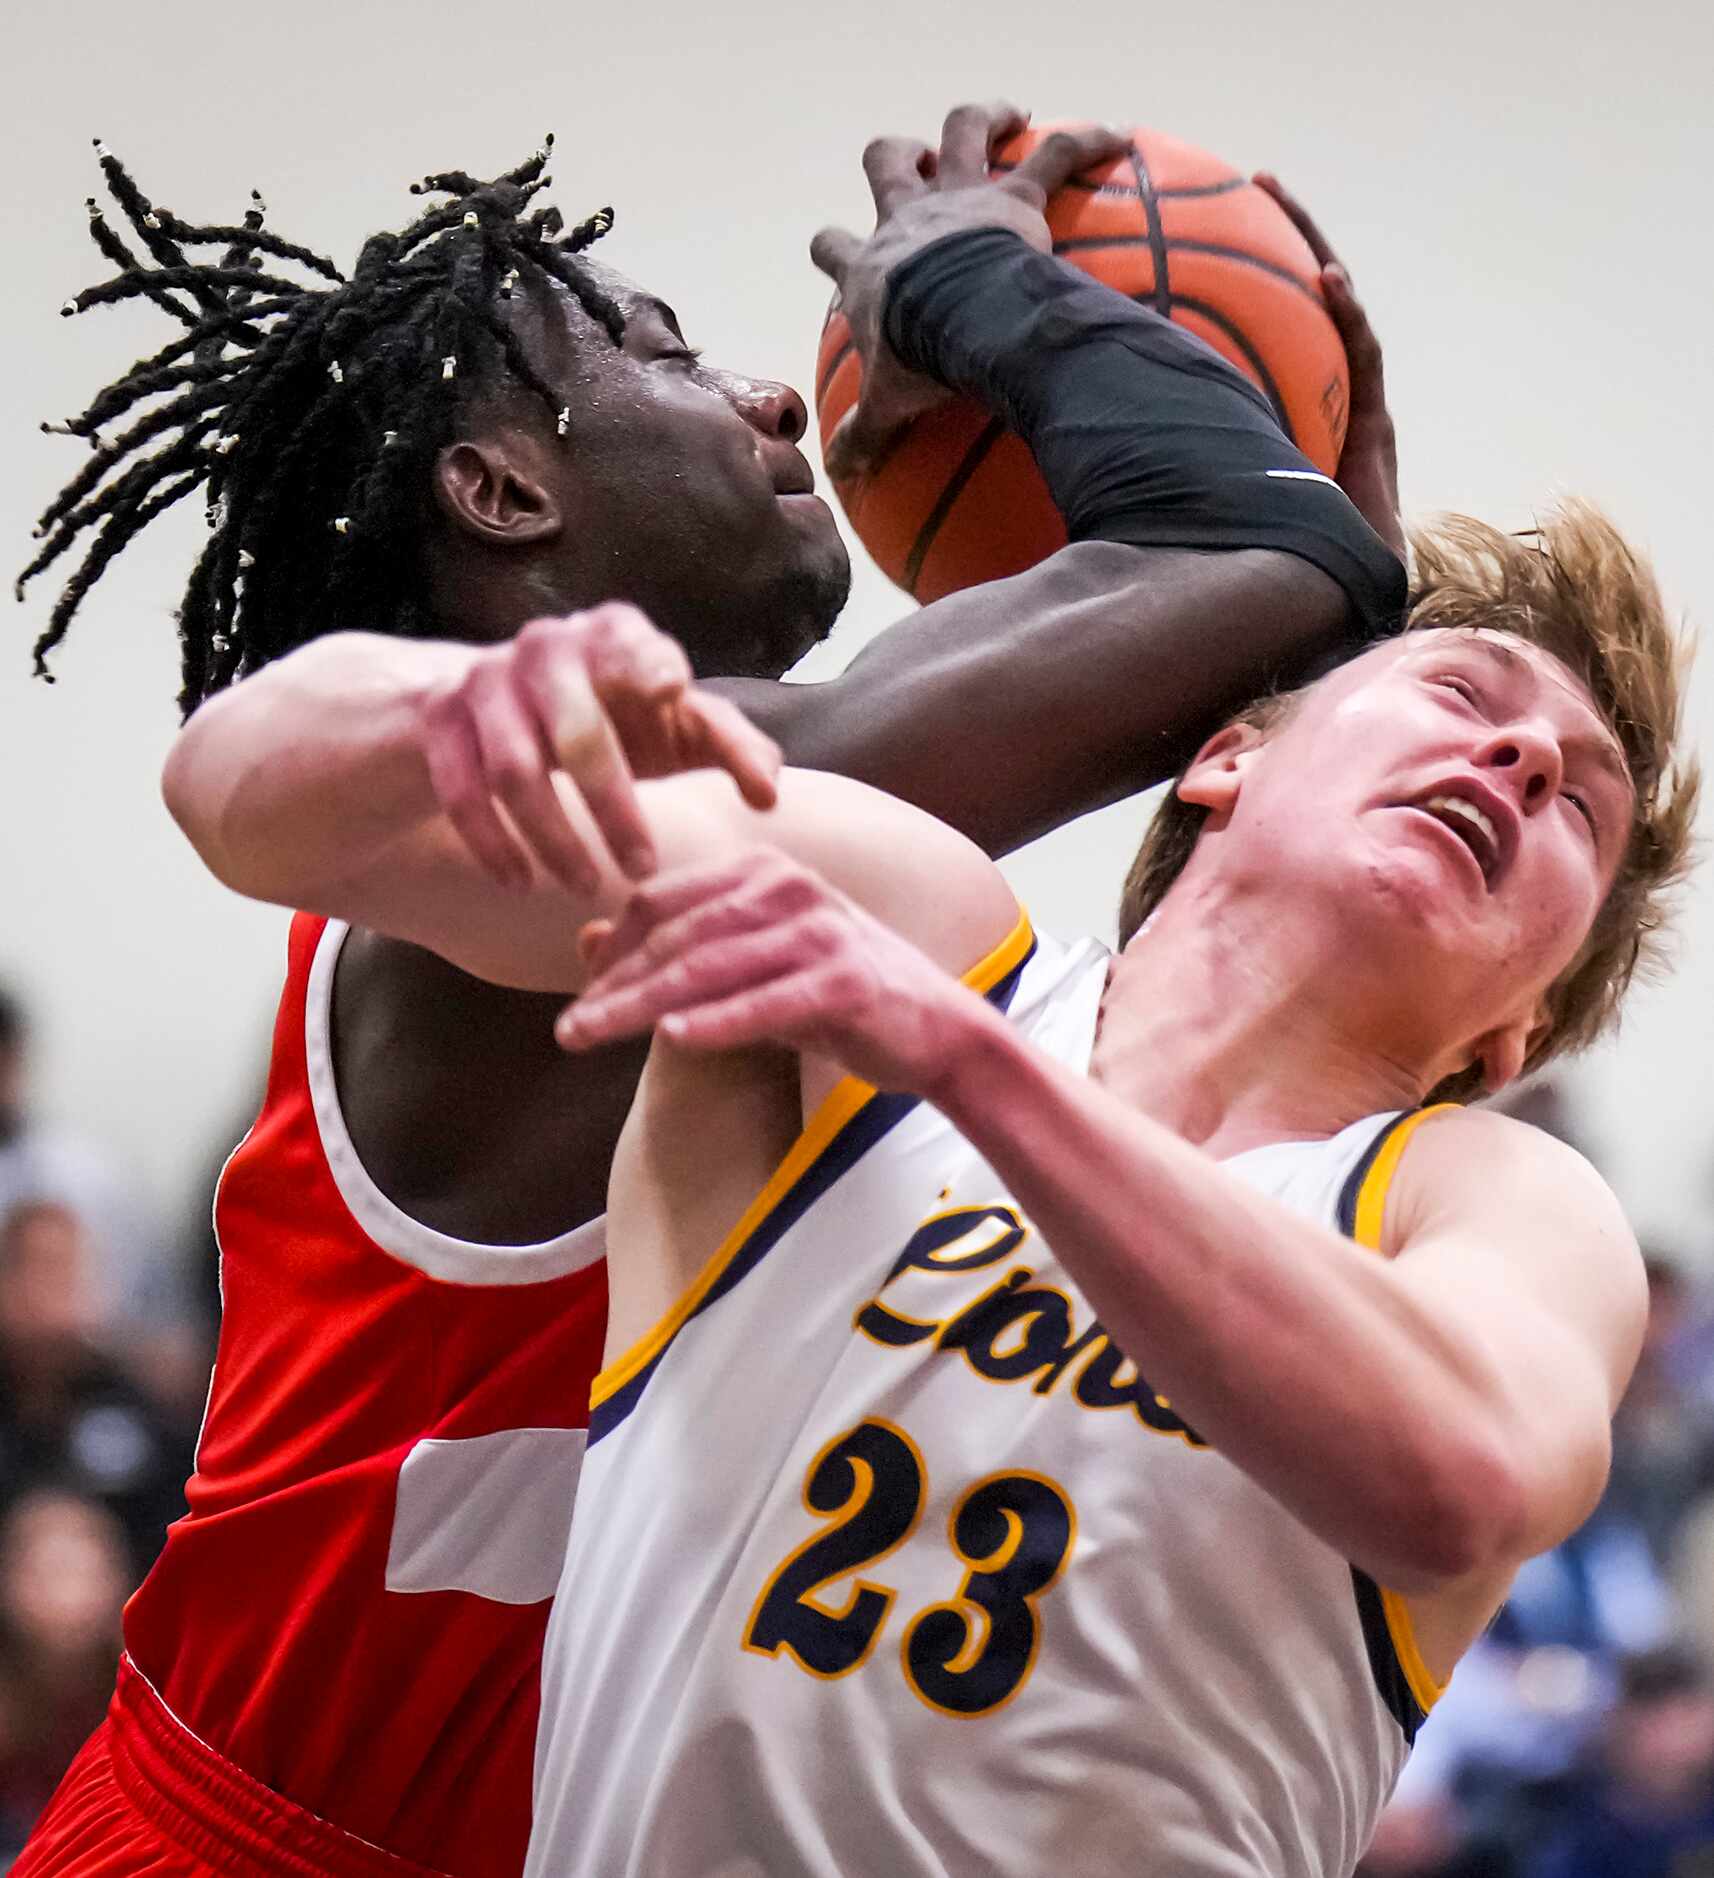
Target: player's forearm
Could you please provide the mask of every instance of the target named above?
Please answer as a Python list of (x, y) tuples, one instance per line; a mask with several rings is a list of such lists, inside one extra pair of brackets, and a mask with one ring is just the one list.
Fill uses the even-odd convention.
[(1266, 549), (1213, 554), (1091, 541), (1068, 547), (1029, 573), (952, 596), (880, 634), (837, 679), (809, 686), (739, 681), (718, 684), (782, 745), (790, 763), (854, 776), (926, 809), (997, 855), (1175, 773), (1222, 716), (1339, 641), (1344, 605), (1335, 583), (1304, 561)]
[(421, 705), (431, 688), (457, 676), (476, 655), (475, 648), (362, 634), (337, 634), (311, 643), (203, 705), (187, 724), (169, 754), (161, 785), (168, 807), (211, 871), (238, 892), (287, 905), (314, 904), (323, 884), (347, 876), (437, 810), (419, 737)]
[(1187, 334), (999, 230), (983, 229), (936, 242), (890, 276), (888, 334), (906, 362), (986, 401), (1030, 442), (1074, 542), (1028, 574), (954, 594), (885, 634), (838, 680), (818, 687), (740, 687), (738, 698), (801, 764), (854, 774), (926, 807), (996, 854), (1172, 773), (1231, 709), (1273, 685), (1294, 682), (1308, 663), (1389, 624), (1404, 600), (1403, 568), (1340, 491), (1301, 459), (1256, 390)]
[(900, 264), (888, 278), (887, 340), (906, 365), (983, 401), (1028, 443), (1074, 541), (1101, 540), (1156, 547), (1275, 548), (1308, 560), (1339, 584), (1359, 639), (1395, 621), (1407, 592), (1403, 565), (1338, 488), (1294, 447), (1263, 394), (1215, 353), (1182, 329), (1003, 230), (979, 229), (941, 239)]
[(1246, 1188), (1203, 1153), (1042, 1056), (1007, 1027), (994, 1023), (958, 1061), (934, 1099), (987, 1159), (1087, 1294), (1110, 1334), (1185, 1421), (1344, 1555), (1401, 1591), (1426, 1590), (1502, 1558), (1516, 1542), (1520, 1498), (1496, 1421), (1497, 1384), (1478, 1353), (1462, 1347), (1416, 1302), (1385, 1261)]

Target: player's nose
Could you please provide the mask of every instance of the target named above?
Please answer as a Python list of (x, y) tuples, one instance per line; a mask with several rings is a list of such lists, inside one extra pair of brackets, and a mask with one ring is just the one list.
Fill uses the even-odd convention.
[(808, 411), (801, 396), (789, 386), (774, 380), (753, 378), (737, 374), (727, 374), (727, 388), (734, 405), (751, 425), (765, 435), (795, 445), (802, 439), (808, 429)]
[(1563, 755), (1557, 733), (1543, 719), (1521, 718), (1496, 730), (1477, 756), (1478, 767), (1493, 774), (1494, 780), (1509, 788), (1525, 814), (1547, 806), (1557, 797), (1563, 775)]

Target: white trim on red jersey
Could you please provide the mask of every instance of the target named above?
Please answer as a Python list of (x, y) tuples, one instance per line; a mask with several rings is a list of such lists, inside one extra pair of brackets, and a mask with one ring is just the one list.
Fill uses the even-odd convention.
[(549, 1241), (522, 1245), (479, 1244), (444, 1234), (410, 1217), (381, 1191), (360, 1161), (345, 1124), (338, 1097), (331, 1049), (331, 1001), (337, 957), (349, 929), (345, 922), (329, 919), (317, 944), (308, 982), (305, 1027), (308, 1085), (323, 1150), (334, 1181), (352, 1216), (377, 1246), (431, 1278), (452, 1283), (476, 1285), (531, 1284), (562, 1277), (596, 1263), (605, 1253), (605, 1217), (591, 1220)]

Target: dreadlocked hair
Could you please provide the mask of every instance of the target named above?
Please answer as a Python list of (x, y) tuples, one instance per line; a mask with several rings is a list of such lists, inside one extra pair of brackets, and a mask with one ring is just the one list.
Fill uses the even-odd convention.
[(117, 273), (64, 303), (63, 315), (141, 297), (180, 322), (184, 333), (110, 384), (77, 416), (42, 429), (85, 439), (94, 452), (38, 518), (39, 552), (17, 579), (15, 594), (78, 545), (83, 551), (34, 647), (36, 674), (51, 681), (48, 659), (93, 583), (139, 530), (195, 488), (205, 487), (209, 536), (179, 604), (183, 713), (240, 676), (319, 634), (354, 625), (422, 637), (434, 630), (420, 563), (432, 467), (470, 399), (506, 383), (540, 404), (565, 434), (561, 398), (531, 362), (509, 323), (510, 303), (523, 292), (565, 290), (617, 346), (624, 334), (622, 313), (578, 257), (613, 224), (607, 207), (565, 232), (557, 209), (529, 206), (544, 188), (552, 136), (526, 162), (486, 183), (460, 170), (427, 175), (411, 193), (449, 197), (402, 230), (365, 241), (349, 278), (325, 257), (270, 231), (259, 194), (238, 223), (193, 225), (152, 202), (100, 141), (95, 146), (108, 189), (138, 245), (133, 247), (89, 197), (90, 236)]

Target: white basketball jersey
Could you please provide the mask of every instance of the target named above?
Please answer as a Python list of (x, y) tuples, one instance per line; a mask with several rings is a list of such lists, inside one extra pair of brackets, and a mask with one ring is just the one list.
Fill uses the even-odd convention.
[[(1156, 1878), (1327, 1878), (1355, 1867), (1435, 1690), (1415, 1652), (1404, 1610), (1189, 1429), (1110, 1341), (1080, 1291), (980, 1157), (929, 1104), (846, 1084), (835, 1092), (678, 1307), (599, 1379), (564, 1577), (547, 1636), (530, 1873), (536, 1878), (910, 1878), (917, 1874), (1137, 1873)], [(1411, 1117), (1375, 1116), (1328, 1139), (1268, 1146), (1230, 1159), (1228, 1170), (1311, 1218), (1377, 1239), (1381, 1198)], [(1034, 944), (1022, 924), (982, 984), (1038, 1046), (1069, 1065), (1087, 1066), (1109, 956), (1097, 945)]]

